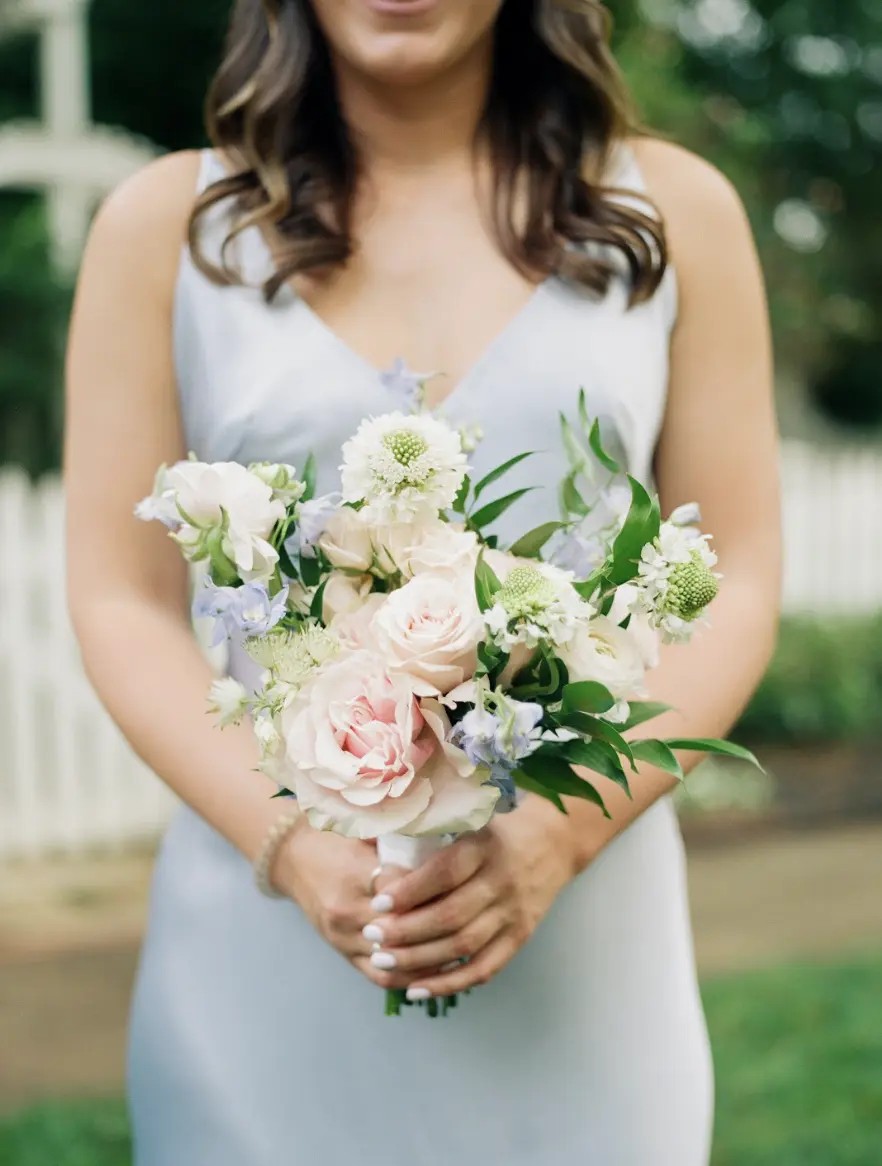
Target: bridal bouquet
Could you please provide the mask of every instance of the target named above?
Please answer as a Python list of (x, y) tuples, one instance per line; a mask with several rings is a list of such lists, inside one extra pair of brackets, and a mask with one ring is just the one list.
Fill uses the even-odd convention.
[[(412, 868), (457, 835), (483, 828), (495, 813), (512, 811), (525, 792), (549, 799), (565, 813), (564, 796), (586, 799), (608, 813), (590, 774), (600, 774), (628, 791), (628, 774), (642, 761), (682, 777), (675, 749), (750, 755), (720, 740), (636, 740), (624, 735), (667, 709), (643, 699), (645, 674), (656, 662), (658, 642), (686, 642), (718, 591), (717, 563), (695, 506), (684, 506), (662, 522), (658, 502), (603, 449), (598, 424), (588, 421), (583, 393), (576, 422), (561, 418), (569, 471), (560, 486), (561, 517), (531, 530), (504, 549), (489, 529), (527, 490), (487, 497), (510, 470), (534, 455), (522, 452), (477, 481), (470, 467), (463, 434), (430, 412), (396, 412), (366, 420), (342, 449), (341, 492), (316, 497), (314, 466), (210, 464), (189, 460), (159, 471), (153, 493), (136, 508), (139, 518), (163, 521), (188, 561), (206, 565), (206, 579), (194, 598), (194, 614), (215, 619), (217, 641), (238, 636), (261, 674), (255, 691), (228, 677), (215, 682), (209, 699), (223, 726), (250, 715), (261, 752), (261, 769), (296, 800), (314, 827), (376, 842), (381, 862)], [(586, 500), (585, 482), (600, 473), (607, 487), (590, 486), (609, 513)], [(405, 994), (390, 992), (386, 1010), (398, 1014)]]

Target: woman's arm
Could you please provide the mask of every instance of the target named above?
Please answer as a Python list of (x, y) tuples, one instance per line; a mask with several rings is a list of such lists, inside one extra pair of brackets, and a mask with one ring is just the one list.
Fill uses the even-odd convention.
[(179, 553), (160, 526), (135, 521), (134, 504), (147, 493), (158, 465), (184, 457), (172, 356), (172, 301), (188, 206), (196, 185), (197, 156), (185, 153), (156, 162), (116, 191), (99, 212), (86, 250), (74, 308), (69, 345), (65, 465), (69, 602), (86, 669), (95, 688), (137, 752), (173, 789), (247, 855), (253, 855), (278, 808), (269, 804), (270, 782), (253, 772), (258, 756), (247, 728), (218, 731), (205, 711), (211, 672), (190, 631), (186, 571)]
[[(663, 648), (659, 668), (649, 674), (650, 697), (675, 709), (633, 735), (684, 737), (725, 736), (737, 720), (763, 674), (774, 649), (779, 612), (781, 553), (778, 439), (774, 408), (772, 353), (763, 281), (747, 218), (737, 194), (719, 172), (687, 151), (653, 139), (634, 146), (654, 197), (666, 221), (679, 290), (679, 316), (672, 340), (670, 385), (665, 420), (656, 455), (655, 471), (663, 516), (684, 502), (700, 502), (703, 531), (713, 534), (723, 580), (710, 612), (711, 627), (701, 630), (689, 645)], [(677, 784), (669, 775), (644, 767), (632, 783), (633, 801), (607, 779), (597, 780), (613, 819), (603, 820), (592, 807), (573, 807), (577, 868), (584, 865), (647, 808)], [(701, 758), (692, 752), (680, 756), (685, 770), (693, 768)]]
[[(285, 808), (270, 799), (276, 788), (255, 770), (259, 752), (249, 726), (219, 730), (208, 713), (206, 698), (212, 675), (190, 629), (186, 572), (180, 554), (159, 525), (137, 522), (132, 512), (137, 501), (149, 492), (157, 466), (185, 456), (172, 354), (172, 310), (177, 271), (197, 177), (198, 155), (192, 153), (169, 156), (143, 170), (111, 196), (96, 219), (82, 267), (70, 335), (65, 463), (69, 602), (87, 672), (102, 700), (138, 754), (183, 799), (251, 861), (269, 829)], [(381, 982), (368, 963), (361, 929), (369, 919), (370, 873), (377, 859), (371, 846), (299, 828), (279, 857), (276, 881), (301, 904), (320, 932), (368, 975)]]
[[(763, 283), (747, 220), (737, 195), (717, 170), (682, 149), (655, 140), (634, 146), (653, 195), (666, 221), (679, 287), (679, 316), (672, 342), (669, 398), (656, 460), (656, 475), (664, 515), (685, 501), (701, 502), (704, 531), (712, 533), (724, 579), (711, 611), (711, 627), (701, 631), (689, 645), (664, 649), (659, 668), (650, 675), (651, 697), (678, 710), (650, 723), (643, 735), (708, 737), (727, 734), (759, 681), (773, 650), (778, 614), (780, 578), (778, 455), (773, 401), (771, 347)], [(611, 841), (677, 783), (668, 775), (644, 766), (632, 780), (633, 802), (610, 780), (586, 773), (602, 794), (613, 818), (609, 821), (590, 803), (567, 798), (567, 817), (543, 800), (532, 796), (516, 814), (496, 818), (489, 829), (386, 888), (394, 903), (395, 915), (382, 921), (386, 947), (394, 950), (403, 969), (466, 955), (471, 963), (448, 974), (414, 979), (414, 986), (440, 996), (460, 991), (495, 976), (530, 936), (564, 884), (591, 863)], [(684, 765), (695, 765), (697, 756), (688, 754)]]

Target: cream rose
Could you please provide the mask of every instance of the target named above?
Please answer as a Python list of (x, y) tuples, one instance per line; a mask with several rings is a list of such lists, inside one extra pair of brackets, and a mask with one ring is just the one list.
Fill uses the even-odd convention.
[(608, 617), (595, 616), (567, 643), (558, 646), (558, 654), (567, 667), (571, 681), (595, 681), (605, 686), (618, 700), (626, 700), (640, 694), (643, 689), (645, 669), (643, 658), (636, 638), (627, 630), (620, 627)]
[(484, 637), (484, 623), (478, 608), (471, 576), (455, 578), (445, 575), (426, 573), (417, 576), (398, 590), (391, 592), (376, 612), (373, 623), (374, 640), (390, 671), (408, 673), (416, 691), (423, 696), (444, 695), (473, 676), (477, 665), (477, 647)]
[(373, 550), (368, 527), (360, 513), (350, 507), (343, 506), (333, 514), (319, 540), (319, 545), (332, 566), (344, 570), (367, 572), (371, 567), (373, 560)]
[(411, 538), (402, 557), (401, 568), (407, 576), (415, 576), (425, 572), (441, 573), (441, 572), (473, 577), (479, 550), (477, 536), (457, 525), (441, 522), (435, 522), (412, 529)]
[(420, 702), (408, 675), (388, 673), (381, 658), (369, 652), (357, 651), (345, 655), (325, 669), (281, 716), (287, 755), (296, 767), (295, 792), (313, 827), (331, 829), (346, 836), (367, 839), (393, 833), (413, 835), (451, 833), (480, 829), (490, 818), (499, 795), (495, 787), (484, 785), (485, 774), (475, 769), (463, 752), (445, 741), (450, 727), (445, 711), (437, 701)]
[(408, 522), (380, 524), (371, 521), (365, 512), (344, 507), (332, 516), (319, 544), (332, 565), (338, 569), (362, 572), (373, 570), (382, 575), (402, 574), (406, 579), (427, 571), (473, 575), (478, 552), (478, 542), (474, 533), (465, 531), (461, 526), (446, 523), (433, 516)]

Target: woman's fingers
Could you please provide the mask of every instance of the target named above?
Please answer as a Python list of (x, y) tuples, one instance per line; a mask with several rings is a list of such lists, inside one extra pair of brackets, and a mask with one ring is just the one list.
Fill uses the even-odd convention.
[(437, 853), (416, 870), (408, 873), (388, 886), (383, 893), (386, 911), (402, 914), (453, 891), (473, 877), (485, 862), (485, 852), (482, 833), (466, 836)]
[(378, 942), (385, 948), (395, 949), (425, 944), (454, 935), (470, 924), (496, 901), (497, 895), (491, 883), (477, 874), (472, 879), (449, 894), (404, 914), (383, 915), (374, 917), (364, 931), (364, 938), (372, 942)]
[[(409, 988), (413, 980), (413, 974), (397, 970), (389, 971), (375, 967), (368, 956), (359, 955), (351, 959), (351, 964), (376, 986), (381, 989), (390, 990), (396, 989), (405, 990)], [(420, 969), (420, 974), (425, 978), (436, 976), (440, 974), (440, 968), (435, 966)]]
[(411, 982), (407, 992), (411, 1001), (454, 995), (487, 983), (507, 965), (518, 950), (518, 944), (509, 931), (502, 931), (470, 961), (445, 972), (427, 976), (411, 974)]
[(408, 973), (411, 981), (415, 973), (421, 973), (426, 969), (437, 969), (463, 959), (470, 959), (482, 951), (505, 928), (505, 920), (501, 910), (489, 910), (479, 915), (461, 929), (441, 939), (413, 946), (397, 947), (386, 944), (371, 956), (371, 963), (376, 969)]

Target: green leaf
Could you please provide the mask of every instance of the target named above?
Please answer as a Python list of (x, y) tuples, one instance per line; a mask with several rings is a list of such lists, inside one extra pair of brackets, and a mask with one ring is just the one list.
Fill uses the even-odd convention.
[(561, 484), (561, 506), (566, 515), (575, 515), (582, 518), (590, 514), (590, 509), (579, 492), (575, 484), (576, 473), (570, 473)]
[(536, 451), (525, 452), (510, 459), (492, 471), (479, 481), (475, 487), (474, 494), (476, 500), (484, 491), (488, 487), (497, 481), (502, 477), (510, 470), (523, 461), (531, 457), (535, 456)]
[(763, 768), (753, 753), (739, 745), (719, 739), (707, 738), (709, 739), (667, 739), (664, 743), (673, 750), (694, 751), (727, 756), (751, 763), (761, 771)]
[(314, 454), (310, 453), (304, 466), (303, 475), (303, 480), (306, 486), (306, 489), (302, 497), (302, 501), (308, 501), (314, 498), (316, 487), (316, 462)]
[(643, 486), (634, 477), (629, 477), (632, 494), (632, 503), (624, 524), (614, 543), (610, 576), (617, 585), (630, 581), (637, 573), (637, 566), (644, 547), (658, 536), (660, 525), (658, 503), (651, 498)]
[(628, 719), (621, 727), (623, 732), (636, 727), (672, 710), (672, 706), (657, 702), (649, 702), (635, 701), (630, 703), (630, 714)]
[(538, 557), (541, 550), (552, 536), (567, 524), (557, 521), (553, 521), (541, 525), (528, 532), (510, 547), (510, 554), (521, 557)]
[(294, 797), (293, 793), (285, 788), (281, 788), (277, 793), (271, 796), (270, 800), (273, 800), (281, 798), (292, 798)]
[(574, 589), (584, 600), (591, 600), (594, 596), (599, 586), (601, 586), (607, 573), (610, 568), (610, 563), (607, 560), (590, 575), (587, 580), (572, 583)]
[[(589, 443), (592, 451), (599, 462), (608, 470), (613, 474), (617, 474), (621, 472), (621, 467), (603, 448), (601, 435), (599, 421), (595, 420), (590, 432)], [(580, 405), (582, 400), (580, 397)]]
[(471, 485), (471, 478), (466, 474), (463, 479), (462, 483), (454, 499), (452, 506), (453, 511), (458, 514), (465, 514), (466, 506)]
[(599, 741), (574, 741), (564, 744), (563, 751), (566, 760), (571, 764), (592, 770), (606, 777), (620, 787), (630, 798), (631, 794), (628, 780), (616, 751), (611, 746)]
[(600, 794), (590, 782), (578, 776), (567, 762), (552, 756), (543, 756), (541, 751), (525, 759), (521, 764), (521, 770), (541, 785), (559, 794), (580, 798), (591, 802), (601, 808), (606, 818), (610, 817)]
[(502, 585), (500, 580), (481, 554), (478, 558), (475, 571), (475, 590), (479, 609), (482, 613), (490, 609), (493, 605), (495, 595), (500, 589)]
[(521, 700), (533, 700), (539, 697), (552, 698), (566, 681), (566, 672), (565, 667), (559, 659), (551, 655), (546, 655), (541, 658), (535, 681), (519, 684), (510, 694)]
[(470, 527), (479, 530), (497, 519), (522, 497), (533, 491), (537, 487), (527, 487), (515, 491), (486, 505), (470, 517)]
[(300, 555), (300, 576), (304, 585), (308, 588), (317, 587), (321, 580), (321, 569), (317, 559)]
[(550, 801), (564, 814), (568, 812), (559, 795), (533, 779), (522, 770), (513, 771), (512, 777), (517, 787), (542, 797)]
[(643, 761), (674, 776), (679, 780), (683, 780), (684, 774), (680, 763), (668, 745), (662, 741), (649, 739), (632, 743), (632, 751), (635, 758), (639, 761)]
[(299, 577), (299, 572), (283, 543), (277, 547), (279, 558), (279, 565), (284, 575), (291, 579), (295, 579)]
[(562, 439), (566, 454), (573, 471), (573, 477), (585, 469), (587, 461), (586, 456), (566, 415), (561, 411), (560, 420)]
[(327, 576), (318, 587), (313, 597), (310, 607), (310, 616), (319, 621), (323, 621), (323, 603), (325, 590), (331, 576)]
[(608, 722), (596, 717), (590, 717), (581, 713), (580, 722), (586, 722), (584, 730), (592, 737), (604, 741), (627, 759), (633, 765), (634, 758), (632, 752), (631, 745), (622, 735), (618, 727), (614, 727)]
[(583, 681), (568, 684), (564, 687), (562, 698), (562, 711), (566, 713), (578, 711), (594, 714), (600, 714), (609, 711), (616, 703), (615, 699), (606, 687), (594, 681)]

